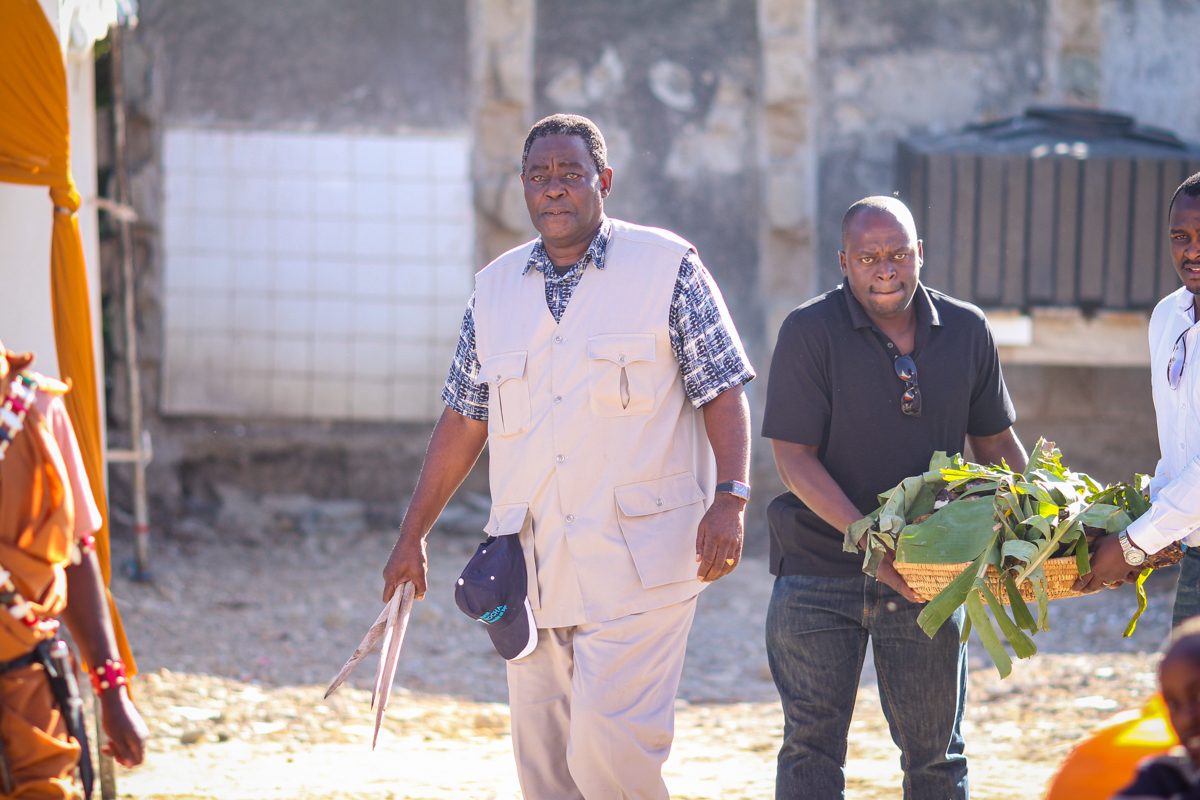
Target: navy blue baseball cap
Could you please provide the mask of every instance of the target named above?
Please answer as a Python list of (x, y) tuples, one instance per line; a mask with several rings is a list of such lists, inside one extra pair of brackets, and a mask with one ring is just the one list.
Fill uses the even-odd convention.
[(518, 536), (512, 534), (490, 538), (481, 544), (457, 581), (455, 592), (456, 603), (465, 614), (485, 625), (497, 651), (507, 660), (515, 660), (531, 654), (537, 643), (536, 625), (527, 595), (527, 577), (525, 557)]

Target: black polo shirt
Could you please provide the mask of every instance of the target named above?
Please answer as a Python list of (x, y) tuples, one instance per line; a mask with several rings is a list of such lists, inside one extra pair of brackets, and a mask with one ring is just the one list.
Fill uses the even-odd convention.
[[(781, 327), (770, 370), (762, 435), (771, 439), (818, 447), (818, 457), (839, 486), (864, 516), (879, 506), (877, 495), (892, 488), (905, 478), (926, 471), (933, 452), (962, 453), (966, 436), (991, 436), (1005, 431), (1017, 419), (1002, 374), (997, 349), (983, 313), (978, 308), (920, 285), (914, 297), (918, 322), (912, 354), (922, 397), (922, 416), (906, 416), (899, 407), (904, 384), (895, 373), (893, 361), (901, 353), (872, 322), (846, 285), (812, 300), (792, 312)], [(821, 519), (790, 491), (774, 499), (769, 507), (771, 573), (776, 575), (853, 576), (861, 573), (862, 556), (842, 551), (843, 533)]]

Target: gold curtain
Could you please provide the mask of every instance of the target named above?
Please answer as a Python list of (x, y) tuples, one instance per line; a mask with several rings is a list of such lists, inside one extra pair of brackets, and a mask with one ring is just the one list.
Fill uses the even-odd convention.
[[(56, 346), (61, 378), (70, 381), (73, 389), (63, 398), (76, 433), (92, 492), (105, 521), (96, 536), (98, 555), (106, 586), (111, 578), (108, 513), (87, 276), (77, 217), (80, 201), (70, 170), (70, 135), (66, 70), (59, 41), (37, 0), (0, 0), (0, 127), (0, 181), (49, 187), (54, 216), (50, 271)], [(109, 605), (121, 655), (131, 676), (137, 671), (115, 603), (109, 594)]]

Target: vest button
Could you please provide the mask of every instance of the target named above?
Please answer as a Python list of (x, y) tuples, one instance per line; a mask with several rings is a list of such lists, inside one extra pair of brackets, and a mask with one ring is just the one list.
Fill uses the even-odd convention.
[(562, 343), (564, 339), (560, 336), (555, 336), (554, 338), (554, 342), (557, 343)]
[(567, 515), (565, 519), (566, 522), (570, 524), (574, 522), (575, 520), (575, 516), (573, 515)]
[(498, 385), (501, 381), (501, 377), (503, 377), (499, 374), (497, 374), (496, 377), (495, 381)]
[(618, 359), (618, 363), (624, 364), (626, 363), (627, 359), (625, 355), (620, 355)]
[(656, 498), (656, 506), (660, 506), (660, 507), (664, 505), (664, 502), (662, 498), (658, 498), (657, 500)]
[(560, 454), (556, 456), (556, 461), (560, 463), (564, 462), (565, 460), (565, 455)]
[(561, 403), (563, 399), (564, 398), (560, 395), (554, 397), (554, 402), (557, 403)]

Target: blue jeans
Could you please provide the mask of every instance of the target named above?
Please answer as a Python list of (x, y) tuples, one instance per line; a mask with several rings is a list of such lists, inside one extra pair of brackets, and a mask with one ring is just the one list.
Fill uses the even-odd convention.
[(1172, 623), (1172, 630), (1185, 620), (1193, 616), (1200, 615), (1200, 547), (1188, 547), (1181, 564), (1173, 610)]
[(766, 623), (766, 642), (770, 668), (781, 697), (785, 717), (784, 742), (778, 755), (776, 800), (831, 800), (844, 797), (847, 738), (868, 639), (872, 641), (882, 707), (894, 741), (900, 749), (905, 800), (965, 800), (968, 796), (967, 765), (960, 728), (966, 699), (966, 647), (958, 643), (965, 615), (961, 607), (930, 640), (915, 621), (923, 606), (909, 602), (887, 586), (865, 575), (847, 578), (802, 576), (776, 578)]

